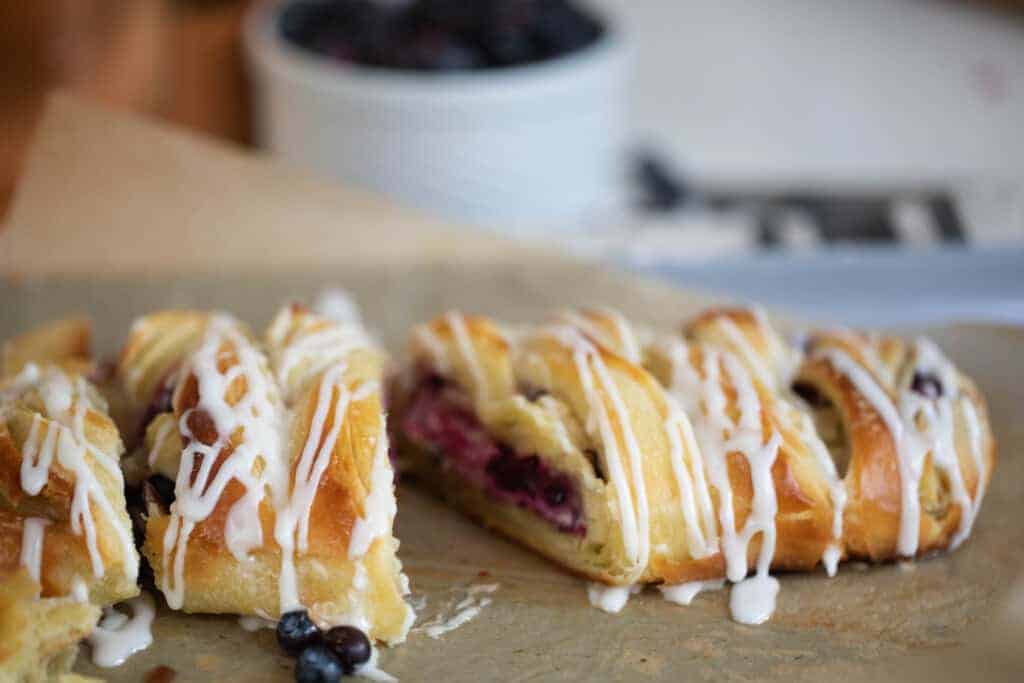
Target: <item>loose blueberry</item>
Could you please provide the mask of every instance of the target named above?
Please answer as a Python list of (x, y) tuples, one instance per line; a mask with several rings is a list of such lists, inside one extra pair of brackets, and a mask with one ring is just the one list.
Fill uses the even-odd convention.
[(943, 394), (943, 388), (941, 380), (933, 374), (919, 371), (913, 374), (911, 387), (914, 392), (933, 400), (940, 398)]
[(337, 683), (345, 674), (345, 667), (338, 657), (324, 645), (316, 644), (304, 649), (299, 656), (295, 668), (295, 679), (297, 683)]
[(370, 641), (362, 631), (354, 627), (348, 626), (338, 626), (330, 629), (323, 635), (323, 643), (341, 662), (347, 674), (352, 673), (355, 669), (369, 660), (372, 650)]
[(276, 632), (279, 645), (289, 654), (293, 656), (319, 641), (321, 636), (319, 628), (313, 623), (305, 610), (296, 610), (282, 615), (278, 623)]

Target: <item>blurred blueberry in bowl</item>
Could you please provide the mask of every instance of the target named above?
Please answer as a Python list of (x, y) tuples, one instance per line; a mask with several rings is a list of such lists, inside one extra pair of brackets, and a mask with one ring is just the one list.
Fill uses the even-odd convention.
[(577, 0), (291, 0), (256, 5), (246, 21), (245, 42), (253, 85), (258, 142), (281, 158), (443, 216), (500, 228), (567, 227), (605, 205), (616, 190), (621, 173), (625, 75), (629, 56), (617, 26)]

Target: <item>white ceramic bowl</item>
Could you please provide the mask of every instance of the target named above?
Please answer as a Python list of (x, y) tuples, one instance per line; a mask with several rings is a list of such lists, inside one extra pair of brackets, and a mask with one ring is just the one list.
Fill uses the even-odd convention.
[(569, 226), (607, 201), (621, 183), (624, 101), (627, 54), (621, 35), (610, 29), (592, 46), (560, 58), (519, 67), (456, 73), (427, 74), (341, 65), (286, 43), (276, 26), (283, 3), (258, 4), (247, 17), (244, 39), (253, 80), (257, 141), (278, 157), (447, 217), (496, 227)]

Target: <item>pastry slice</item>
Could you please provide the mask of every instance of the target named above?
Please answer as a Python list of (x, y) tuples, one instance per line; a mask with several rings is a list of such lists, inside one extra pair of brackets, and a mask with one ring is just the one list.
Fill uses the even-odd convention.
[(820, 431), (839, 460), (849, 498), (844, 521), (844, 547), (849, 556), (873, 560), (911, 557), (961, 545), (972, 529), (997, 457), (984, 401), (971, 379), (960, 373), (931, 341), (921, 338), (909, 343), (899, 339), (840, 331), (813, 334), (807, 342), (807, 355), (795, 378), (795, 388), (812, 408)]
[(46, 683), (52, 681), (72, 681), (68, 673), (78, 653), (78, 643), (92, 631), (100, 615), (100, 608), (87, 602), (81, 602), (71, 597), (40, 597), (41, 586), (23, 567), (15, 570), (0, 572), (0, 680), (10, 683)]
[(123, 448), (116, 428), (107, 414), (105, 401), (83, 374), (92, 372), (88, 324), (78, 319), (51, 323), (3, 344), (0, 380), (0, 679), (7, 681), (39, 681), (64, 680), (78, 650), (78, 642), (94, 630), (102, 607), (137, 595), (138, 558), (125, 505), (119, 459)]
[[(704, 475), (687, 418), (648, 371), (565, 320), (515, 331), (482, 317), (450, 313), (414, 329), (410, 342), (411, 364), (396, 386), (393, 408), (401, 467), (471, 516), (575, 572), (605, 584), (626, 588), (639, 582), (681, 581), (716, 578), (725, 570), (715, 542), (717, 531), (710, 498), (697, 495)], [(628, 593), (627, 589), (594, 597), (611, 610), (620, 607)]]
[(121, 359), (119, 375), (146, 421), (142, 457), (145, 477), (168, 477), (173, 483), (172, 499), (150, 505), (143, 550), (170, 607), (188, 612), (231, 613), (276, 619), (283, 613), (305, 608), (319, 625), (352, 624), (373, 638), (388, 643), (402, 642), (414, 616), (403, 598), (408, 586), (396, 556), (397, 542), (391, 534), (395, 503), (381, 395), (383, 356), (359, 325), (337, 323), (294, 306), (283, 309), (271, 324), (262, 343), (230, 316), (192, 311), (161, 312), (136, 321)]
[(822, 562), (832, 576), (842, 555), (842, 523), (845, 493), (831, 457), (808, 415), (800, 411), (779, 388), (785, 386), (799, 356), (758, 312), (746, 309), (710, 309), (686, 324), (682, 335), (662, 338), (645, 346), (645, 363), (690, 415), (715, 498), (730, 581), (740, 581), (751, 567), (764, 577), (768, 569), (809, 570)]
[[(5, 366), (19, 372), (0, 381), (0, 570), (9, 572), (21, 565), (40, 586), (43, 597), (75, 595), (99, 605), (108, 605), (137, 595), (138, 557), (125, 504), (119, 459), (123, 449), (118, 431), (106, 412), (106, 403), (95, 388), (77, 371), (89, 366), (87, 345), (64, 343), (69, 339), (88, 339), (88, 331), (78, 322), (53, 324), (5, 345)], [(39, 349), (38, 357), (30, 354), (33, 347)]]

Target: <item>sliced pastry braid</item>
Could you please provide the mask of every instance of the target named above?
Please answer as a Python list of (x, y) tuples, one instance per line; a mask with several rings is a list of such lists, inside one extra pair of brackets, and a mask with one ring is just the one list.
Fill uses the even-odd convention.
[(383, 356), (357, 324), (339, 324), (292, 305), (278, 313), (261, 344), (228, 315), (188, 311), (158, 313), (136, 321), (120, 362), (119, 375), (146, 423), (141, 465), (144, 476), (163, 475), (174, 481), (174, 500), (150, 505), (143, 549), (170, 607), (191, 612), (229, 613), (273, 617), (303, 607), (321, 624), (349, 623), (363, 629), (372, 638), (391, 643), (403, 640), (414, 616), (402, 596), (408, 591), (391, 531), (395, 510), (393, 479), (381, 399)]
[(587, 338), (577, 327), (560, 322), (531, 329), (507, 330), (484, 318), (451, 313), (415, 329), (411, 344), (413, 365), (393, 403), (400, 439), (399, 456), (405, 469), (428, 482), (471, 515), (580, 574), (611, 584), (627, 585), (642, 581), (658, 581), (682, 571), (699, 578), (717, 576), (722, 563), (712, 549), (713, 519), (698, 512), (682, 516), (684, 482), (700, 477), (685, 415), (669, 402), (655, 379), (641, 367)]
[(960, 545), (970, 533), (997, 458), (984, 401), (971, 379), (960, 373), (933, 343), (923, 337), (910, 343), (892, 337), (870, 336), (841, 331), (816, 333), (808, 339), (807, 354), (795, 378), (795, 387), (812, 408), (820, 430), (845, 469), (845, 487), (849, 498), (844, 519), (844, 544), (849, 556), (874, 560), (911, 557)]
[[(396, 384), (393, 421), (401, 466), (475, 518), (579, 573), (606, 584), (658, 583), (672, 600), (717, 580), (740, 582), (731, 599), (734, 614), (740, 621), (761, 622), (772, 612), (777, 585), (769, 569), (810, 570), (822, 562), (831, 575), (846, 554), (881, 559), (894, 554), (863, 552), (862, 492), (852, 481), (855, 469), (844, 480), (807, 404), (789, 389), (795, 371), (808, 378), (829, 354), (815, 350), (806, 360), (757, 311), (713, 308), (689, 322), (681, 334), (663, 337), (637, 331), (616, 311), (568, 311), (542, 326), (512, 329), (483, 318), (450, 313), (414, 329), (410, 340), (411, 365)], [(950, 412), (961, 469), (940, 466), (950, 458), (940, 437), (926, 442), (941, 455), (925, 461), (921, 506), (945, 513), (945, 543), (922, 544), (922, 550), (947, 546), (968, 532), (991, 468), (991, 438), (977, 392), (927, 343), (918, 341), (916, 357), (957, 400)], [(598, 592), (595, 599), (606, 607), (621, 607), (623, 592), (610, 599)], [(900, 473), (891, 469), (884, 490), (900, 492)], [(946, 475), (932, 482), (927, 472), (933, 460)], [(899, 499), (873, 502), (880, 509), (899, 510)], [(946, 412), (940, 403), (923, 411), (942, 420)], [(904, 369), (893, 381), (915, 382)], [(951, 501), (962, 508), (962, 514), (949, 512)], [(860, 411), (872, 404), (859, 399)]]
[[(18, 372), (0, 379), (0, 571), (6, 574), (23, 567), (40, 586), (43, 597), (74, 595), (100, 605), (108, 605), (137, 595), (138, 558), (127, 513), (119, 461), (123, 448), (116, 426), (107, 414), (106, 402), (79, 371), (88, 368), (88, 329), (80, 322), (51, 324), (5, 345), (5, 366)], [(85, 340), (84, 345), (64, 343), (70, 339)], [(30, 353), (32, 346), (40, 350), (37, 357)]]

